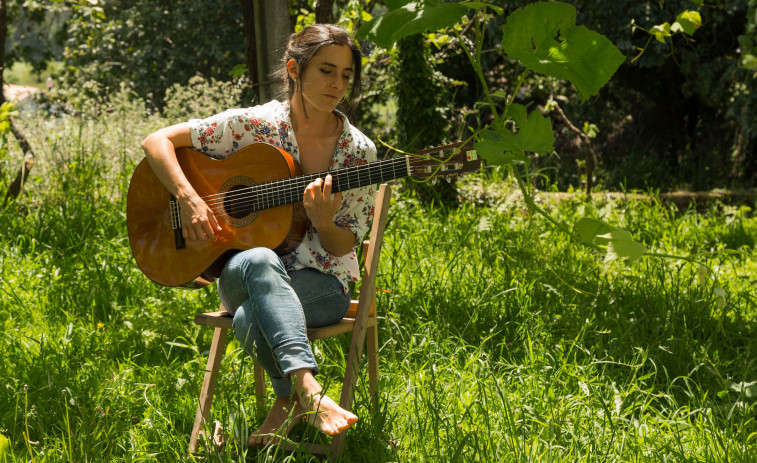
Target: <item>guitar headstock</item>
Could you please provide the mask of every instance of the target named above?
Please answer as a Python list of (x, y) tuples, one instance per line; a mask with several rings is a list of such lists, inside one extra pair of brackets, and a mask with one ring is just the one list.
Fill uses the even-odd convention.
[(460, 175), (465, 173), (478, 171), (481, 166), (481, 161), (473, 147), (473, 143), (469, 142), (465, 144), (460, 142), (424, 149), (409, 157), (410, 169), (410, 175), (423, 178), (456, 175)]

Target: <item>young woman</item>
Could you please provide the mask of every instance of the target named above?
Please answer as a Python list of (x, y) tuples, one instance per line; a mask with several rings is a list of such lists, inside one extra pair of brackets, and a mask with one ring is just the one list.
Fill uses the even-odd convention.
[[(367, 231), (373, 213), (374, 189), (370, 187), (332, 194), (332, 177), (327, 175), (309, 184), (304, 191), (302, 201), (310, 222), (302, 243), (290, 254), (279, 256), (267, 248), (254, 248), (237, 253), (226, 264), (218, 281), (219, 296), (224, 306), (232, 313), (235, 334), (250, 355), (254, 354), (271, 378), (276, 399), (263, 425), (249, 436), (249, 445), (268, 444), (273, 437), (287, 434), (291, 416), (307, 415), (310, 423), (329, 435), (341, 433), (357, 421), (357, 416), (343, 409), (323, 392), (315, 377), (319, 371), (306, 336), (306, 328), (333, 324), (342, 319), (350, 304), (348, 282), (357, 280), (360, 275), (354, 249)], [(285, 150), (298, 160), (304, 175), (371, 162), (376, 159), (376, 147), (335, 108), (345, 99), (350, 103), (358, 101), (361, 83), (361, 53), (354, 41), (343, 29), (332, 25), (315, 25), (289, 37), (282, 72), (286, 85), (286, 99), (249, 108), (230, 110), (203, 120), (194, 120), (162, 129), (148, 136), (142, 146), (155, 174), (180, 203), (184, 235), (187, 240), (214, 240), (220, 228), (219, 219), (188, 182), (177, 162), (174, 147), (191, 146), (214, 158), (223, 158), (251, 143), (267, 143)]]

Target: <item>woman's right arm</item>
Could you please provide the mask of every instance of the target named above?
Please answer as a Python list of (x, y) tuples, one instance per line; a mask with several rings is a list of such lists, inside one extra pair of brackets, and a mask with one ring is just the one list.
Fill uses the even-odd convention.
[(190, 127), (189, 123), (182, 123), (161, 129), (147, 136), (142, 142), (142, 146), (152, 170), (169, 192), (176, 197), (179, 202), (181, 212), (183, 236), (188, 240), (215, 240), (215, 231), (222, 230), (213, 212), (196, 192), (183, 173), (176, 157), (175, 147), (192, 146)]

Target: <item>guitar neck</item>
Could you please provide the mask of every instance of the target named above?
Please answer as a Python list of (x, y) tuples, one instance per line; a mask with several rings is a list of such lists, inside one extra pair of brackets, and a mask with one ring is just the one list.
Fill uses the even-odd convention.
[(359, 188), (411, 175), (410, 170), (410, 162), (407, 156), (403, 156), (356, 166), (290, 178), (257, 185), (251, 187), (251, 192), (255, 200), (254, 210), (261, 210), (301, 201), (306, 187), (312, 182), (319, 178), (325, 178), (329, 173), (332, 177), (332, 189), (333, 193)]

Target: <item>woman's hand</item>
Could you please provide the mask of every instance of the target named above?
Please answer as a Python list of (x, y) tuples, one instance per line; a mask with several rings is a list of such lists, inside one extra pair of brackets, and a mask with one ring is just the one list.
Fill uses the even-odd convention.
[(319, 178), (309, 184), (306, 188), (303, 195), (303, 204), (309, 219), (317, 230), (334, 225), (333, 220), (342, 203), (342, 199), (341, 192), (335, 193), (332, 198), (332, 177), (329, 173), (324, 180)]
[(342, 197), (341, 192), (335, 193), (332, 198), (332, 177), (329, 173), (324, 180), (320, 178), (309, 184), (303, 193), (303, 203), (307, 215), (318, 233), (321, 244), (325, 250), (336, 256), (344, 256), (354, 247), (356, 238), (354, 233), (348, 229), (339, 226), (334, 223), (334, 218), (342, 203)]
[(215, 240), (215, 232), (222, 230), (213, 211), (200, 197), (196, 195), (191, 196), (181, 197), (179, 200), (182, 230), (182, 234), (184, 238), (190, 241), (203, 241), (207, 240), (211, 241)]

